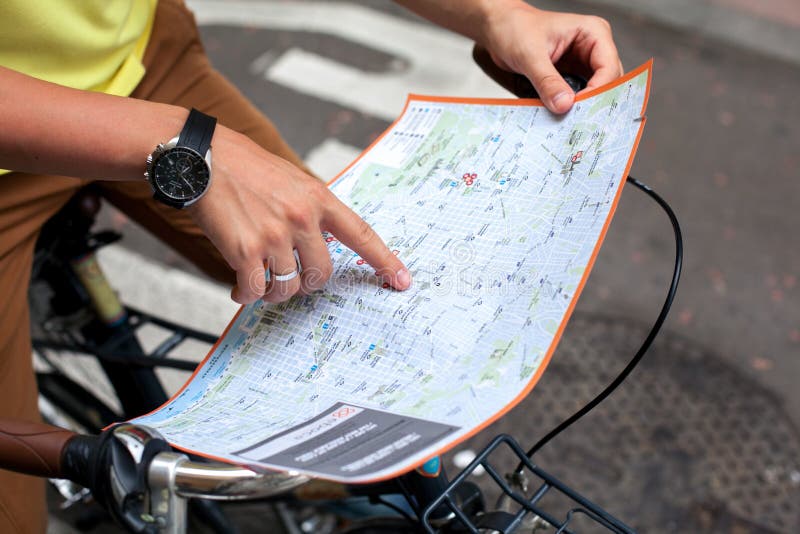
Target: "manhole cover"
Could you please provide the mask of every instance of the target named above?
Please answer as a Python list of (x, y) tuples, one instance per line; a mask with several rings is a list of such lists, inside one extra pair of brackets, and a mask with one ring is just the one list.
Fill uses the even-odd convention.
[[(631, 526), (643, 532), (800, 532), (800, 436), (771, 394), (713, 354), (679, 337), (663, 331), (648, 355), (626, 382), (606, 401), (540, 451), (534, 459), (536, 463)], [(644, 326), (620, 318), (575, 313), (559, 347), (541, 381), (528, 398), (496, 424), (457, 449), (480, 450), (496, 433), (511, 433), (525, 448), (583, 405), (612, 380), (632, 356), (648, 331)]]

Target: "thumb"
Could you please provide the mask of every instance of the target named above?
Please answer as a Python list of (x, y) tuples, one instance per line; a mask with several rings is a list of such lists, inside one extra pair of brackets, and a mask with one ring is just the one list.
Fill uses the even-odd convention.
[(539, 58), (531, 64), (526, 73), (534, 86), (547, 109), (556, 114), (562, 114), (566, 112), (571, 108), (574, 101), (575, 95), (573, 91), (556, 69), (549, 57), (545, 56)]

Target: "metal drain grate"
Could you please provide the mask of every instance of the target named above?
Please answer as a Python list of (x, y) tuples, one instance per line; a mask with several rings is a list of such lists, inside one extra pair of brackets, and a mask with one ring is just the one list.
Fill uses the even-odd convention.
[[(539, 452), (533, 461), (636, 529), (650, 532), (800, 532), (800, 436), (772, 394), (713, 354), (680, 337), (663, 332), (637, 370), (609, 399)], [(545, 375), (529, 397), (503, 419), (459, 448), (479, 449), (497, 432), (509, 433), (527, 447), (599, 392), (625, 365), (648, 331), (644, 326), (622, 319), (576, 312)]]

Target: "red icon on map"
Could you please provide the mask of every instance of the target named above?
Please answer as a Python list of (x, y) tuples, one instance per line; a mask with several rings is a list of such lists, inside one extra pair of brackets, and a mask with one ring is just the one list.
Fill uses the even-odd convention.
[(325, 238), (325, 242), (327, 243), (331, 243), (331, 242), (335, 241), (335, 237), (331, 236), (329, 236)]
[(356, 262), (357, 265), (364, 265), (366, 263), (364, 259), (358, 259)]
[(462, 178), (467, 186), (472, 186), (474, 182), (477, 178), (477, 174), (475, 173), (465, 173), (462, 177)]
[(341, 408), (332, 414), (333, 417), (338, 419), (345, 418), (351, 415), (357, 411), (354, 408), (347, 406)]
[(578, 151), (577, 153), (572, 156), (571, 161), (574, 163), (579, 163), (583, 155), (583, 151)]

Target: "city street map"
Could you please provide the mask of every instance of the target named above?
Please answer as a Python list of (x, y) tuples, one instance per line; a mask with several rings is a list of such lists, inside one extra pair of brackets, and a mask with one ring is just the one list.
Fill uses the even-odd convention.
[(260, 302), (242, 307), (214, 348), (179, 392), (158, 410), (133, 421), (159, 430), (177, 449), (252, 467), (304, 473), (319, 478), (354, 483), (380, 481), (406, 472), (480, 431), (524, 398), (543, 374), (590, 271), (618, 201), (643, 128), (652, 66), (649, 62), (610, 85), (579, 96), (572, 110), (564, 116), (551, 115), (538, 100), (497, 100), (410, 96), (399, 119), (330, 184), (331, 191), (368, 222), (408, 267), (414, 282), (407, 291), (391, 290), (359, 256), (328, 234), (323, 235), (333, 261), (334, 273), (323, 290), (277, 305)]

